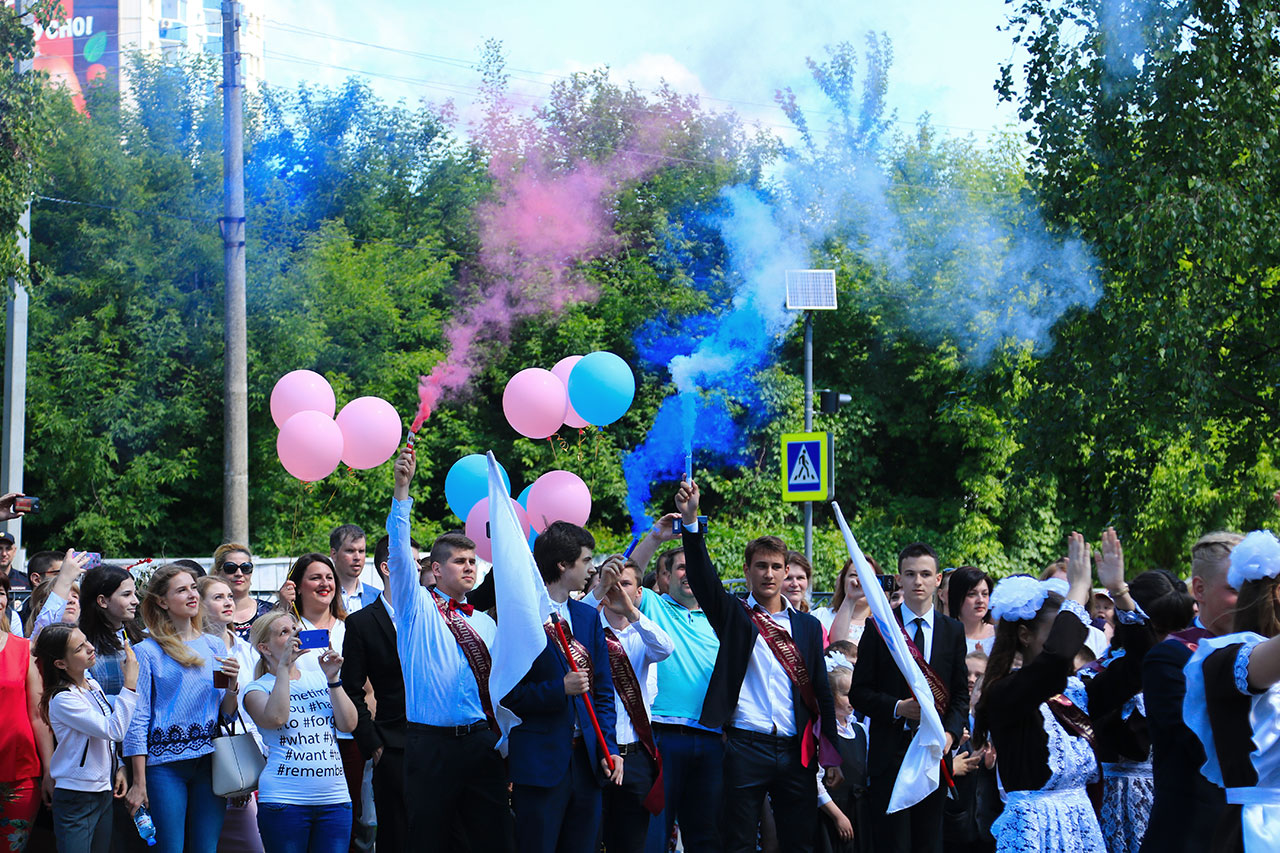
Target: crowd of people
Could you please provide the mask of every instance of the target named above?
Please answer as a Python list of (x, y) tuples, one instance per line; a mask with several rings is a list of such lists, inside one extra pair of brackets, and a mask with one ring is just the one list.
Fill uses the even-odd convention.
[[(811, 607), (812, 566), (778, 536), (759, 536), (743, 546), (744, 596), (728, 591), (707, 552), (697, 483), (681, 481), (674, 506), (625, 556), (596, 557), (592, 534), (566, 521), (551, 523), (536, 539), (531, 553), (551, 611), (522, 678), (503, 696), (489, 695), (492, 651), (506, 611), (492, 571), (480, 582), (475, 543), (458, 531), (440, 536), (425, 553), (411, 536), (413, 449), (398, 455), (386, 531), (372, 551), (380, 586), (363, 582), (367, 535), (353, 524), (333, 530), (328, 551), (302, 555), (270, 600), (252, 595), (253, 557), (242, 542), (220, 545), (209, 572), (186, 560), (160, 566), (139, 584), (131, 572), (73, 550), (35, 553), (19, 572), (10, 536), (0, 539), (0, 776), (0, 851), (8, 850), (317, 853), (366, 850), (579, 851), (864, 851), (1127, 853), (1280, 851), (1280, 542), (1268, 531), (1207, 533), (1193, 545), (1187, 566), (1146, 571), (1127, 580), (1121, 540), (1108, 528), (1096, 555), (1078, 532), (1068, 537), (1065, 557), (1037, 572), (994, 579), (977, 567), (946, 568), (927, 543), (908, 544), (888, 574), (869, 555), (862, 572), (847, 562), (826, 605)], [(914, 748), (941, 725), (941, 751)], [(0, 519), (17, 515), (10, 495), (0, 498)]]

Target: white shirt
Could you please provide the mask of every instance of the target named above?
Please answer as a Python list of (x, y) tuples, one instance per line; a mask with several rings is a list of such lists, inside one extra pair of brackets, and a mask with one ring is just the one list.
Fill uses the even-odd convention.
[[(612, 628), (605, 613), (600, 612), (602, 626), (613, 631), (624, 649), (638, 680), (645, 711), (647, 717), (653, 698), (653, 685), (654, 664), (666, 659), (674, 650), (674, 644), (668, 634), (649, 618), (641, 614), (639, 620), (621, 629)], [(620, 745), (635, 743), (639, 738), (619, 694), (615, 689), (614, 698), (616, 711), (615, 742)]]
[[(784, 737), (797, 735), (791, 680), (758, 631), (740, 692), (737, 705), (730, 719), (730, 725), (737, 728)], [(782, 629), (791, 634), (791, 614), (795, 611), (783, 596), (784, 608), (777, 613), (766, 614)], [(758, 603), (752, 594), (747, 600), (748, 607), (755, 608)]]
[(923, 619), (923, 644), (918, 647), (926, 662), (930, 662), (936, 609), (931, 606), (925, 614), (915, 614), (904, 601), (901, 610), (901, 614), (906, 634), (914, 643), (916, 631), (916, 618)]

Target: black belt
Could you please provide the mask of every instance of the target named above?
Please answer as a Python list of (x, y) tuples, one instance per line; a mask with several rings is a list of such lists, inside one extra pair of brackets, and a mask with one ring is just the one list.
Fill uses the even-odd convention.
[(750, 730), (726, 726), (725, 731), (726, 735), (751, 742), (757, 742), (772, 745), (791, 745), (799, 742), (799, 735), (784, 736), (758, 732)]
[(630, 754), (644, 752), (644, 746), (640, 741), (618, 745), (618, 755), (625, 757)]
[(488, 730), (489, 726), (487, 720), (480, 720), (470, 724), (454, 726), (436, 726), (411, 722), (407, 724), (409, 731), (456, 738), (464, 737), (477, 732)]

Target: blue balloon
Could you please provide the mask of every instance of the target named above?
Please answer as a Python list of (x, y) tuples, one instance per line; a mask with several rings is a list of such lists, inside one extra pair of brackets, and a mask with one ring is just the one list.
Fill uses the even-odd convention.
[[(472, 508), (482, 499), (489, 496), (487, 456), (480, 454), (470, 454), (456, 461), (446, 475), (445, 486), (445, 495), (448, 505), (457, 517), (465, 521)], [(509, 494), (510, 491), (510, 479), (500, 462), (498, 467)]]
[(571, 405), (581, 418), (594, 425), (603, 426), (616, 421), (627, 412), (635, 396), (635, 379), (630, 367), (622, 358), (611, 352), (599, 351), (584, 356), (573, 368), (569, 375), (568, 390)]
[(528, 497), (532, 488), (532, 483), (524, 488), (520, 494), (516, 499), (517, 501), (527, 512), (528, 508)]

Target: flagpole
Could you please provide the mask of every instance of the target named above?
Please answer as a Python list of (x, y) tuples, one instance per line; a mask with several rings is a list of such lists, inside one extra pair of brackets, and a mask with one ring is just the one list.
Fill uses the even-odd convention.
[[(589, 691), (582, 695), (602, 753), (605, 757), (610, 771), (614, 770), (614, 762), (596, 715)], [(568, 663), (573, 672), (580, 672), (571, 653), (568, 641), (558, 614), (553, 612), (551, 617)]]

